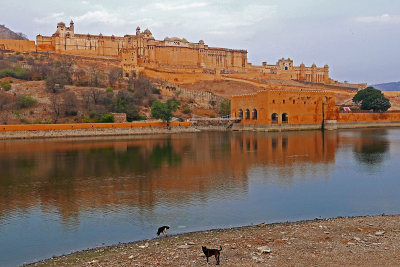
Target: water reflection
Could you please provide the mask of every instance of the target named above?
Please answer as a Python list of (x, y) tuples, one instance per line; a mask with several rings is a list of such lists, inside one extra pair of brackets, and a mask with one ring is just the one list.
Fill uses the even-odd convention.
[(389, 149), (390, 143), (387, 137), (388, 133), (386, 129), (376, 129), (372, 130), (365, 130), (360, 132), (358, 140), (354, 144), (354, 155), (357, 161), (368, 166), (378, 165), (384, 162), (388, 153)]
[(118, 205), (134, 205), (141, 209), (152, 209), (156, 203), (162, 201), (173, 202), (188, 201), (199, 194), (212, 195), (223, 189), (220, 193), (236, 196), (247, 192), (247, 174), (250, 167), (261, 164), (282, 166), (289, 172), (295, 162), (330, 162), (334, 160), (337, 139), (335, 134), (330, 134), (324, 139), (319, 131), (314, 133), (232, 134), (215, 133), (174, 137), (154, 137), (146, 139), (141, 138), (128, 140), (121, 139), (111, 140), (97, 140), (57, 141), (53, 140), (39, 141), (14, 141), (1, 143), (0, 158), (0, 218), (11, 211), (36, 206), (46, 210), (56, 209), (66, 223), (70, 223), (70, 218), (78, 218), (80, 212), (92, 208), (106, 207), (111, 204)]
[[(41, 258), (88, 246), (97, 246), (104, 242), (113, 243), (154, 236), (154, 226), (167, 222), (173, 225), (186, 225), (185, 230), (196, 230), (255, 222), (259, 220), (288, 220), (313, 217), (323, 215), (352, 215), (361, 208), (355, 202), (373, 209), (385, 197), (396, 196), (398, 179), (391, 179), (391, 175), (399, 172), (397, 163), (384, 169), (385, 174), (379, 174), (386, 179), (386, 188), (382, 187), (382, 195), (375, 189), (376, 197), (369, 196), (370, 187), (376, 189), (375, 180), (365, 183), (372, 175), (368, 168), (360, 168), (355, 165), (375, 166), (390, 158), (390, 146), (400, 146), (399, 131), (394, 134), (389, 130), (264, 133), (215, 133), (185, 134), (173, 136), (85, 139), (0, 141), (0, 236), (9, 243), (5, 247), (0, 241), (0, 259), (8, 259), (7, 264), (14, 265), (26, 260)], [(400, 204), (400, 200), (389, 202), (397, 208)], [(34, 232), (25, 226), (34, 225)], [(357, 195), (350, 189), (358, 187)], [(126, 232), (130, 232), (132, 237), (128, 238)], [(356, 185), (349, 185), (353, 179)], [(369, 195), (363, 198), (361, 194)]]

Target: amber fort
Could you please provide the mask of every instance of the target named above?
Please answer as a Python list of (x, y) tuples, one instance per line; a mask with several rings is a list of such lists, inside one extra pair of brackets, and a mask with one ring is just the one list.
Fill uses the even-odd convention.
[(0, 50), (7, 50), (19, 52), (31, 52), (89, 57), (94, 60), (103, 61), (112, 60), (117, 63), (122, 70), (124, 78), (129, 79), (143, 75), (172, 83), (176, 85), (189, 84), (204, 81), (234, 80), (253, 84), (260, 88), (260, 92), (251, 94), (230, 94), (231, 102), (231, 117), (240, 118), (240, 127), (254, 129), (254, 126), (309, 125), (316, 127), (324, 127), (325, 122), (334, 126), (357, 123), (374, 123), (378, 121), (388, 123), (400, 121), (399, 113), (385, 114), (342, 114), (336, 105), (334, 91), (341, 90), (354, 93), (366, 87), (366, 84), (358, 84), (342, 83), (334, 80), (330, 77), (328, 64), (318, 68), (315, 63), (308, 67), (303, 64), (295, 65), (293, 60), (289, 58), (281, 58), (274, 65), (264, 62), (260, 65), (254, 65), (248, 62), (247, 50), (241, 49), (220, 48), (210, 46), (202, 40), (191, 42), (184, 38), (172, 37), (166, 37), (162, 40), (156, 40), (149, 29), (143, 30), (138, 26), (133, 34), (128, 34), (124, 36), (81, 34), (75, 32), (75, 23), (71, 20), (68, 27), (63, 21), (58, 23), (54, 33), (50, 36), (37, 35), (36, 41), (0, 39)]

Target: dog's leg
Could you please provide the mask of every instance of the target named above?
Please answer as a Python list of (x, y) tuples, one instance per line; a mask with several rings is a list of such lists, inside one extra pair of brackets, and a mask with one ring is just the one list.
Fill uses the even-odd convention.
[(167, 227), (165, 230), (165, 234), (167, 237), (168, 232), (167, 234)]
[(216, 262), (216, 265), (219, 265), (220, 263), (220, 261), (219, 256), (221, 255), (217, 254), (215, 256), (217, 264)]

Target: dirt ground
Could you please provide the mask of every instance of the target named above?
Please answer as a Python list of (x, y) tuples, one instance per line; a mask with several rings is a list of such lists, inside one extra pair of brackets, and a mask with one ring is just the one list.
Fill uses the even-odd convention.
[[(206, 258), (202, 252), (201, 246), (216, 248), (222, 247), (220, 265), (225, 266), (400, 266), (400, 215), (387, 216), (340, 218), (289, 223), (271, 224), (262, 223), (257, 225), (221, 230), (214, 230), (184, 234), (107, 247), (93, 249), (51, 259), (33, 264), (33, 266), (207, 266)], [(212, 257), (209, 264), (216, 265), (216, 259)]]

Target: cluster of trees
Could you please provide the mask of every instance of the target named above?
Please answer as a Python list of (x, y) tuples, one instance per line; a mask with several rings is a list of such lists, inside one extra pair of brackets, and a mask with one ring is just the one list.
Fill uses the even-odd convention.
[[(54, 95), (51, 99), (51, 108), (53, 112), (54, 121), (57, 121), (63, 114), (66, 116), (74, 116), (78, 114), (79, 109), (84, 116), (83, 121), (86, 122), (104, 122), (105, 118), (104, 116), (111, 113), (126, 113), (128, 121), (140, 120), (147, 119), (139, 113), (140, 106), (150, 106), (156, 98), (151, 92), (152, 88), (146, 86), (151, 86), (151, 83), (145, 83), (142, 81), (145, 86), (141, 87), (136, 87), (136, 90), (119, 90), (116, 94), (110, 86), (106, 89), (102, 88), (91, 87), (81, 92), (81, 105), (78, 104), (79, 102), (75, 93), (64, 89), (64, 91), (60, 90), (61, 86), (57, 86)], [(110, 116), (108, 116), (108, 121), (110, 121)], [(142, 80), (146, 78), (141, 78), (138, 80)]]
[(374, 88), (375, 87), (368, 87), (364, 89), (359, 91), (353, 98), (353, 102), (357, 104), (361, 103), (361, 109), (364, 110), (373, 110), (374, 112), (378, 112), (387, 111), (391, 106), (389, 99), (385, 97), (383, 93), (379, 90)]
[[(7, 77), (12, 77), (24, 80), (46, 80), (51, 87), (51, 84), (66, 85), (89, 86), (106, 88), (108, 86), (129, 89), (128, 84), (122, 77), (122, 70), (119, 68), (110, 69), (102, 72), (95, 67), (79, 67), (74, 60), (68, 57), (62, 57), (57, 60), (45, 54), (16, 53), (16, 54), (4, 56), (0, 54), (0, 78)], [(25, 64), (29, 65), (29, 69), (24, 67)]]

